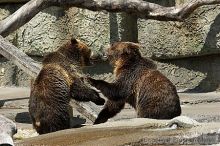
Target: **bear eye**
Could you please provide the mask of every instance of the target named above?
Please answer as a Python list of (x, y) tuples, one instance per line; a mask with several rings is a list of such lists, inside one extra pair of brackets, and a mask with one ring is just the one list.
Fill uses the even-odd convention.
[(77, 44), (78, 43), (77, 40), (78, 39), (72, 38), (71, 39), (71, 43), (73, 44)]
[(116, 50), (116, 47), (112, 47), (111, 50)]

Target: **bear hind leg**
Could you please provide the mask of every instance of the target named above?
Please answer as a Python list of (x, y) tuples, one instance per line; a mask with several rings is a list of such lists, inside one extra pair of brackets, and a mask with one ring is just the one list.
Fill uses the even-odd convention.
[(98, 124), (106, 122), (108, 119), (113, 117), (123, 109), (125, 104), (125, 101), (119, 101), (115, 102), (110, 100), (108, 100), (105, 105), (101, 112), (99, 114), (97, 118), (94, 123), (94, 124)]

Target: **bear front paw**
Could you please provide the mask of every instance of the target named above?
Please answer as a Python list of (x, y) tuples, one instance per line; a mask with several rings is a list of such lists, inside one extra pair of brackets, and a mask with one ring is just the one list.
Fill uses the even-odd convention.
[(91, 101), (95, 103), (97, 105), (104, 105), (105, 101), (103, 98), (101, 98), (98, 92), (92, 89), (92, 100)]
[(91, 85), (94, 86), (95, 84), (95, 82), (96, 80), (90, 77), (86, 77), (83, 79)]
[(96, 105), (104, 105), (105, 101), (104, 99), (100, 98), (94, 102)]

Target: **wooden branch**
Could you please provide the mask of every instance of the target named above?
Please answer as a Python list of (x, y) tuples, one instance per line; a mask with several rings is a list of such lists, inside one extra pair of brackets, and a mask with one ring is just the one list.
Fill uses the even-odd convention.
[(4, 37), (8, 35), (12, 32), (16, 30), (22, 26), (34, 17), (37, 13), (46, 8), (49, 6), (47, 2), (43, 0), (32, 0), (24, 5), (14, 13), (5, 19), (0, 22), (0, 35), (2, 35)]
[(149, 11), (149, 17), (147, 18), (152, 19), (164, 21), (182, 21), (188, 17), (189, 17), (190, 14), (199, 7), (206, 5), (209, 5), (220, 4), (220, 0), (192, 0), (183, 5), (174, 7), (163, 7), (159, 5), (157, 7), (156, 5), (152, 7), (152, 11)]
[(2, 55), (9, 60), (10, 60), (21, 69), (26, 73), (33, 77), (36, 77), (39, 72), (41, 68), (41, 65), (37, 62), (32, 59), (16, 47), (13, 45), (8, 41), (1, 36), (0, 37), (0, 54)]
[[(37, 76), (40, 71), (42, 66), (37, 62), (32, 59), (23, 52), (13, 45), (8, 41), (1, 36), (0, 37), (0, 54), (1, 54), (6, 58), (11, 61), (25, 72), (34, 78)], [(78, 102), (74, 100), (72, 100), (72, 103), (74, 103), (74, 108), (82, 114), (89, 119), (94, 122), (95, 118), (96, 119), (98, 111), (99, 110), (98, 107), (93, 107), (95, 106), (91, 104), (93, 103), (87, 102), (89, 103)]]
[(28, 1), (30, 0), (0, 0), (0, 4), (3, 3), (23, 3)]
[(102, 110), (97, 106), (93, 106), (95, 105), (91, 102), (83, 103), (85, 102), (78, 102), (74, 100), (71, 100), (71, 104), (73, 107), (77, 107), (76, 110), (80, 113), (82, 114), (87, 118), (93, 122), (95, 121), (97, 117), (99, 112), (97, 112)]
[(93, 11), (98, 11), (119, 12), (125, 12), (131, 14), (135, 14), (141, 18), (148, 19), (153, 19), (163, 21), (181, 21), (186, 18), (196, 9), (201, 6), (205, 5), (220, 4), (220, 0), (196, 0), (188, 2), (182, 6), (170, 7), (164, 7), (160, 5), (140, 0), (31, 0), (20, 8), (14, 13), (5, 19), (0, 22), (0, 33), (2, 36), (6, 36), (20, 27), (26, 23), (31, 19), (39, 12), (44, 9), (51, 6), (66, 6), (71, 7), (69, 6), (75, 7), (92, 10)]

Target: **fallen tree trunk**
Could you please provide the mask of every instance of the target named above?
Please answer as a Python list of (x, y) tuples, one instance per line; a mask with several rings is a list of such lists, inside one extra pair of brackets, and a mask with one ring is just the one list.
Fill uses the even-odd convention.
[[(40, 63), (35, 61), (8, 41), (1, 36), (0, 37), (0, 54), (1, 54), (6, 58), (9, 60), (10, 60), (21, 69), (32, 77), (35, 78), (38, 74), (40, 72), (41, 68), (42, 67)], [(89, 103), (78, 102), (74, 100), (70, 101), (74, 104), (74, 108), (82, 114), (89, 119), (94, 122), (95, 118), (96, 119), (98, 111), (97, 112), (98, 108), (94, 107), (94, 106), (92, 103), (88, 102)]]
[(37, 62), (32, 59), (16, 47), (8, 41), (1, 36), (0, 37), (0, 54), (2, 55), (9, 60), (10, 60), (21, 69), (26, 73), (31, 76), (34, 77), (36, 77), (39, 72), (41, 68), (41, 65)]
[(20, 8), (14, 13), (5, 19), (0, 22), (0, 33), (2, 36), (6, 36), (20, 27), (26, 23), (36, 15), (40, 11), (51, 6), (62, 6), (75, 7), (92, 10), (93, 11), (98, 11), (119, 12), (125, 12), (130, 14), (134, 14), (141, 18), (148, 19), (152, 19), (164, 21), (181, 21), (186, 18), (196, 9), (201, 6), (206, 5), (216, 4), (220, 4), (220, 0), (198, 0), (190, 1), (183, 5), (182, 6), (166, 7), (153, 3), (148, 2), (140, 0), (31, 0)]
[(32, 0), (24, 5), (14, 13), (5, 19), (0, 22), (0, 36), (1, 34), (4, 38), (12, 32), (16, 30), (33, 18), (37, 13), (46, 8), (50, 6), (48, 5), (46, 5), (46, 1), (42, 0)]
[(0, 4), (3, 3), (23, 3), (28, 1), (30, 0), (0, 0)]

